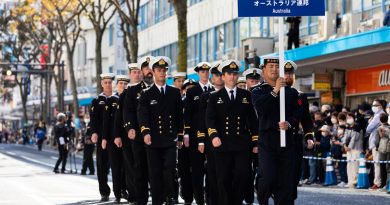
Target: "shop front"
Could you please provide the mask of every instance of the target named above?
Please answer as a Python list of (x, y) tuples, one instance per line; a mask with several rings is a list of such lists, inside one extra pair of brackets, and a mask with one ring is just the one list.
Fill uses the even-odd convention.
[(388, 65), (384, 65), (367, 68), (360, 69), (347, 71), (347, 76), (346, 74), (347, 81), (346, 92), (347, 100), (347, 104), (351, 106), (351, 107), (355, 107), (363, 101), (371, 103), (375, 99), (385, 99), (386, 101), (390, 101), (390, 64), (386, 64)]

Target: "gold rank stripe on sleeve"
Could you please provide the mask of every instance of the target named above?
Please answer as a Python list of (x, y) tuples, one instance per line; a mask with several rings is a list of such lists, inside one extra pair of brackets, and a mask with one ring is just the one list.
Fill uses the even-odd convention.
[(258, 141), (258, 136), (252, 136), (252, 141)]
[(192, 127), (188, 126), (183, 127), (186, 129), (190, 129)]
[(197, 133), (197, 137), (200, 138), (204, 138), (205, 137), (205, 133), (198, 131)]
[(184, 134), (184, 132), (181, 132), (177, 134), (183, 136)]
[(214, 133), (217, 133), (216, 129), (209, 128), (208, 130), (208, 134), (211, 135)]
[(144, 126), (141, 127), (141, 132), (146, 131), (144, 130), (149, 130), (151, 129)]

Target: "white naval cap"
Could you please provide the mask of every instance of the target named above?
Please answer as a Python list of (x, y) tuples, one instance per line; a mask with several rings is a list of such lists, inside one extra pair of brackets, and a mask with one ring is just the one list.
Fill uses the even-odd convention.
[(294, 73), (297, 68), (298, 68), (295, 62), (291, 61), (292, 60), (287, 60), (284, 65), (284, 72), (289, 73)]
[(238, 68), (242, 65), (241, 64), (238, 60), (226, 60), (224, 61), (219, 65), (218, 69), (221, 73), (228, 72), (238, 73), (240, 68)]
[(101, 80), (108, 79), (114, 80), (115, 79), (115, 75), (112, 73), (104, 73), (100, 74), (100, 76)]
[(186, 78), (186, 72), (174, 72), (172, 75), (174, 79), (181, 78), (179, 77)]
[(143, 57), (138, 59), (137, 64), (138, 64), (138, 68), (140, 69), (144, 66), (142, 65), (147, 66), (148, 66), (150, 62), (153, 57), (154, 56), (145, 56)]
[(263, 62), (262, 66), (263, 64), (262, 68), (263, 68), (267, 65), (265, 64), (271, 63), (275, 63), (279, 64), (279, 57), (273, 56), (267, 56), (263, 57)]
[(116, 78), (117, 83), (119, 81), (123, 81), (130, 82), (130, 80), (128, 76), (126, 75), (117, 75)]
[(140, 68), (137, 63), (132, 63), (128, 64), (128, 70), (130, 71), (136, 69), (140, 69)]
[(238, 79), (237, 84), (240, 83), (246, 83), (246, 77), (244, 76), (240, 76)]
[(156, 67), (166, 67), (168, 70), (168, 68), (171, 64), (171, 61), (169, 57), (163, 56), (157, 56), (153, 58), (152, 58), (149, 63), (149, 67), (151, 68)]
[(242, 75), (246, 78), (249, 78), (260, 79), (260, 78), (262, 74), (262, 70), (261, 70), (258, 68), (250, 68), (246, 70), (245, 70)]
[(199, 72), (201, 70), (209, 70), (211, 68), (211, 64), (208, 62), (201, 62), (199, 63), (198, 63), (196, 67), (193, 69), (197, 72)]

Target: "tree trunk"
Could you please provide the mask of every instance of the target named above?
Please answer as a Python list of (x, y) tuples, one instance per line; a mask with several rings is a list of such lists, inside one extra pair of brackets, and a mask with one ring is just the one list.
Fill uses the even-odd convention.
[(139, 48), (138, 39), (138, 31), (137, 29), (138, 25), (137, 23), (135, 24), (131, 24), (131, 31), (129, 37), (131, 38), (128, 40), (130, 43), (131, 58), (132, 62), (137, 62), (138, 54), (138, 46)]
[(79, 111), (78, 113), (79, 108), (78, 99), (77, 86), (75, 78), (74, 68), (73, 59), (73, 52), (69, 52), (71, 51), (69, 49), (67, 53), (68, 66), (70, 74), (71, 87), (72, 91), (73, 101), (72, 99), (73, 107), (73, 115), (77, 118), (79, 118)]
[(95, 57), (96, 69), (96, 74), (97, 90), (97, 94), (100, 94), (102, 91), (102, 86), (101, 88), (99, 81), (100, 83), (100, 75), (102, 72), (102, 34), (97, 34), (100, 32), (96, 32), (96, 42), (95, 53), (96, 59)]
[(187, 70), (187, 18), (186, 20), (187, 14), (187, 0), (174, 0), (173, 2), (175, 10), (177, 16), (178, 26), (178, 51), (177, 64), (177, 68), (178, 72), (186, 72)]
[(28, 122), (27, 107), (26, 105), (27, 101), (26, 89), (26, 85), (23, 85), (21, 82), (17, 82), (17, 84), (18, 84), (21, 97), (22, 102), (23, 116), (22, 123), (23, 121), (23, 127), (24, 125), (24, 124)]

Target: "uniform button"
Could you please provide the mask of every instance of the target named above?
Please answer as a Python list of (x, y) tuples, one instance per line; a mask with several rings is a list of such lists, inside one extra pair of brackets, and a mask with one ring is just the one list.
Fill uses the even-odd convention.
[(171, 133), (173, 133), (171, 129), (170, 132)]
[(159, 126), (160, 130), (162, 127), (163, 126)]
[(224, 133), (227, 135), (230, 133), (228, 132)]
[(239, 132), (237, 132), (237, 135), (239, 135)]
[(158, 132), (161, 134), (162, 134), (162, 131)]
[(237, 127), (237, 130), (241, 129), (239, 128), (241, 127)]
[(240, 117), (237, 117), (237, 119), (240, 119)]
[(226, 126), (227, 125), (230, 123), (226, 122)]
[(229, 117), (226, 117), (226, 120), (229, 120)]
[(172, 116), (169, 116), (169, 118), (172, 118)]
[(228, 127), (226, 127), (226, 130), (228, 130)]
[(161, 116), (159, 116), (159, 119), (161, 119)]
[(161, 124), (161, 121), (159, 121), (159, 124)]
[(169, 127), (172, 128), (172, 126)]
[(172, 122), (173, 121), (170, 121), (170, 125)]
[(238, 125), (240, 125), (240, 122), (237, 122)]

